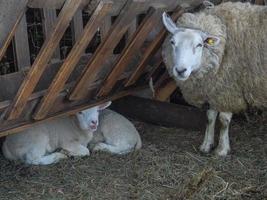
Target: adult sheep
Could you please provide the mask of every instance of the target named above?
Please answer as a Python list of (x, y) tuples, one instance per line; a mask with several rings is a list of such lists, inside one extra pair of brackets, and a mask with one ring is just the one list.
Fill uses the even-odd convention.
[(163, 22), (167, 30), (171, 33), (166, 39), (163, 45), (162, 55), (169, 73), (173, 77), (180, 88), (186, 101), (191, 104), (198, 107), (208, 103), (210, 108), (207, 112), (208, 123), (206, 128), (204, 140), (199, 150), (209, 153), (214, 144), (214, 131), (215, 123), (218, 113), (221, 124), (219, 143), (215, 152), (217, 155), (224, 156), (228, 154), (230, 150), (229, 137), (229, 126), (233, 113), (237, 113), (245, 110), (249, 107), (256, 107), (262, 109), (267, 108), (267, 7), (252, 5), (248, 3), (233, 3), (230, 2), (221, 4), (210, 9), (206, 9), (194, 14), (186, 13), (178, 20), (176, 25), (164, 12), (163, 17)]

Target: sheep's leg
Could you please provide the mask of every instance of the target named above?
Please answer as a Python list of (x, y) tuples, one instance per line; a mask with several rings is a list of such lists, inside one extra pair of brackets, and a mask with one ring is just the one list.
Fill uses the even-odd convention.
[(215, 151), (215, 154), (219, 156), (226, 156), (230, 151), (229, 133), (229, 127), (232, 116), (232, 113), (228, 112), (221, 112), (219, 115), (220, 123), (221, 121), (221, 126), (219, 142), (218, 146)]
[(36, 165), (47, 165), (51, 164), (56, 163), (60, 160), (68, 157), (64, 154), (59, 152), (54, 152), (56, 153), (52, 153), (48, 155), (44, 155), (37, 158), (33, 158), (31, 155), (27, 155), (26, 158), (26, 163)]
[(71, 156), (89, 156), (90, 154), (89, 149), (86, 147), (77, 142), (72, 142), (74, 143), (71, 143), (64, 145), (63, 149), (67, 151), (67, 153)]
[(214, 144), (214, 134), (215, 124), (218, 113), (217, 111), (211, 109), (207, 111), (207, 118), (208, 120), (206, 128), (204, 140), (201, 146), (200, 147), (200, 151), (201, 151), (205, 153), (209, 153), (211, 150)]
[(106, 143), (100, 143), (102, 142), (98, 143), (93, 147), (93, 151), (104, 151), (109, 152), (115, 154), (125, 154), (129, 152), (131, 151), (129, 149), (125, 150), (125, 148), (123, 148), (120, 146), (111, 145)]

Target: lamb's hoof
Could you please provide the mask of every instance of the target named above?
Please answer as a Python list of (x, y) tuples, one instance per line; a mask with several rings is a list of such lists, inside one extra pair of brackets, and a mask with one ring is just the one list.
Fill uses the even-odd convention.
[(213, 144), (209, 144), (203, 143), (199, 148), (201, 152), (206, 153), (210, 153), (213, 147)]
[(214, 152), (216, 156), (221, 157), (226, 157), (230, 152), (230, 148), (221, 148), (217, 147)]

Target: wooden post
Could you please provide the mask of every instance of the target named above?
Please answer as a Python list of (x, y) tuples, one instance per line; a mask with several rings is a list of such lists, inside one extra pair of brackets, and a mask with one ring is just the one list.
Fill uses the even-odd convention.
[(28, 67), (30, 67), (31, 63), (30, 62), (30, 54), (28, 38), (27, 27), (26, 19), (26, 15), (24, 14), (17, 28), (17, 30), (15, 34), (15, 44), (16, 58), (18, 66), (18, 70), (23, 70), (23, 68)]

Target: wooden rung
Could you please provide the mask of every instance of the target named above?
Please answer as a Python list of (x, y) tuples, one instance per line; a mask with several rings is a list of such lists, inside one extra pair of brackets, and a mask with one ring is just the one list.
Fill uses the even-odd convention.
[(102, 42), (95, 52), (93, 58), (89, 62), (87, 66), (80, 79), (74, 87), (70, 94), (69, 99), (72, 100), (77, 100), (81, 99), (86, 96), (88, 92), (86, 86), (93, 82), (96, 76), (101, 69), (101, 67), (108, 57), (112, 54), (113, 50), (116, 46), (127, 30), (131, 22), (135, 17), (140, 8), (142, 8), (147, 5), (147, 1), (133, 0), (127, 2), (122, 11), (111, 28), (107, 38)]
[(121, 55), (118, 61), (112, 71), (107, 78), (103, 86), (98, 93), (97, 96), (104, 96), (108, 94), (112, 89), (116, 83), (119, 76), (125, 69), (128, 65), (132, 58), (139, 49), (140, 49), (146, 38), (153, 28), (159, 24), (161, 15), (159, 14), (162, 13), (154, 9), (150, 9), (146, 17), (141, 24), (131, 40), (128, 45), (124, 50)]
[[(163, 41), (166, 36), (167, 32), (165, 28), (162, 28), (162, 29), (158, 35), (156, 37), (150, 44), (146, 50), (139, 64), (136, 69), (131, 76), (127, 82), (126, 81), (125, 87), (131, 86), (132, 85), (138, 80), (142, 73), (144, 69), (147, 65), (152, 56), (157, 52), (160, 47)], [(172, 19), (175, 21), (181, 16), (184, 11), (179, 7), (176, 9), (179, 10), (172, 15)], [(163, 27), (162, 23), (160, 26)]]
[(30, 67), (30, 54), (28, 38), (27, 27), (26, 19), (26, 15), (24, 14), (17, 28), (15, 35), (15, 45), (16, 57), (18, 68), (18, 70), (23, 70), (23, 68), (28, 67)]
[(91, 17), (83, 31), (81, 36), (76, 42), (74, 46), (66, 59), (55, 77), (48, 90), (46, 94), (41, 101), (34, 115), (34, 119), (39, 120), (43, 118), (47, 115), (58, 95), (64, 87), (65, 83), (68, 79), (71, 73), (79, 61), (87, 46), (94, 36), (100, 24), (103, 19), (112, 8), (112, 1), (105, 1), (105, 4), (101, 1)]
[(49, 38), (46, 39), (40, 51), (31, 68), (26, 77), (22, 83), (11, 105), (8, 110), (6, 117), (9, 120), (14, 119), (19, 117), (25, 106), (28, 100), (45, 69), (47, 68), (49, 60), (50, 60), (53, 54), (69, 24), (76, 11), (80, 6), (83, 0), (66, 0), (66, 1), (60, 13), (55, 26)]
[[(52, 32), (54, 27), (57, 20), (57, 14), (55, 9), (45, 9), (44, 7), (43, 12), (43, 18), (44, 18), (42, 22), (43, 24), (43, 29), (45, 37), (45, 38), (49, 38), (49, 37)], [(60, 51), (59, 46), (57, 46), (53, 54), (53, 55), (52, 59), (59, 60), (60, 60)]]
[(100, 28), (101, 40), (103, 41), (108, 35), (110, 29), (112, 25), (111, 20), (111, 16), (109, 15), (105, 17)]

